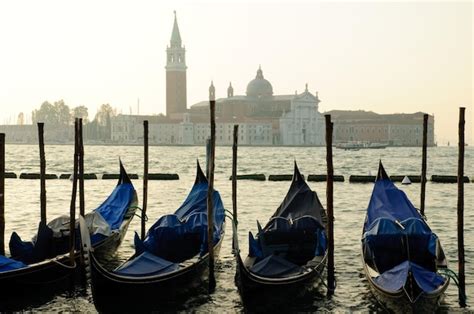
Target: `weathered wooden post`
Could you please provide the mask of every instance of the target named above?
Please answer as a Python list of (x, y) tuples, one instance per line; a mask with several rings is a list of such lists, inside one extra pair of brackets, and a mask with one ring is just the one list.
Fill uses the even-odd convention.
[(459, 288), (459, 305), (462, 307), (466, 307), (465, 282), (465, 264), (464, 241), (464, 160), (465, 140), (464, 136), (465, 130), (465, 108), (461, 106), (459, 113), (459, 141), (458, 170), (457, 182), (458, 186), (457, 213), (458, 256), (458, 266)]
[(209, 178), (209, 162), (210, 158), (211, 144), (211, 139), (210, 137), (206, 139), (206, 167), (205, 172), (206, 170), (206, 178)]
[(5, 194), (5, 134), (0, 132), (0, 255), (5, 255), (4, 235), (5, 231), (5, 216), (4, 211), (5, 197), (4, 192)]
[(210, 145), (208, 183), (207, 200), (207, 204), (208, 240), (209, 268), (209, 292), (213, 292), (216, 285), (214, 269), (214, 245), (213, 241), (214, 227), (214, 215), (213, 198), (212, 200), (213, 192), (214, 170), (215, 146), (215, 90), (212, 82), (209, 89), (210, 111), (210, 126), (211, 130)]
[(69, 244), (70, 250), (69, 255), (71, 266), (75, 265), (75, 208), (76, 204), (77, 184), (78, 174), (79, 152), (79, 134), (78, 120), (76, 117), (75, 122), (75, 135), (74, 158), (73, 174), (72, 189), (72, 193), (70, 207), (70, 226), (69, 224), (70, 234)]
[(423, 119), (423, 128), (422, 151), (422, 162), (421, 185), (420, 208), (420, 213), (424, 218), (425, 214), (425, 202), (426, 184), (427, 180), (426, 176), (427, 168), (427, 142), (428, 122), (428, 118), (429, 118), (428, 114), (424, 114)]
[(238, 133), (239, 125), (234, 125), (233, 136), (233, 148), (232, 169), (232, 191), (233, 213), (233, 219), (236, 226), (238, 224), (237, 215), (237, 159), (238, 137)]
[(325, 115), (326, 129), (326, 149), (327, 153), (326, 157), (327, 163), (327, 212), (328, 219), (327, 221), (328, 243), (328, 261), (327, 268), (328, 273), (327, 276), (328, 295), (331, 296), (334, 292), (335, 288), (334, 261), (334, 224), (333, 201), (333, 177), (334, 173), (333, 168), (332, 140), (333, 134), (333, 124), (331, 121), (331, 115)]
[(144, 130), (144, 164), (143, 187), (143, 198), (141, 224), (141, 239), (143, 240), (145, 239), (146, 221), (147, 200), (148, 182), (148, 126), (148, 120), (144, 120), (143, 122)]
[(78, 123), (78, 133), (79, 165), (78, 163), (79, 173), (78, 177), (79, 179), (79, 199), (80, 211), (80, 215), (84, 217), (85, 213), (85, 203), (84, 180), (84, 154), (83, 139), (83, 135), (82, 118), (79, 118)]
[(45, 159), (44, 140), (44, 123), (37, 123), (38, 129), (39, 148), (40, 162), (40, 211), (41, 209), (40, 216), (40, 220), (45, 224), (47, 223), (46, 210), (46, 192), (45, 175), (46, 163)]

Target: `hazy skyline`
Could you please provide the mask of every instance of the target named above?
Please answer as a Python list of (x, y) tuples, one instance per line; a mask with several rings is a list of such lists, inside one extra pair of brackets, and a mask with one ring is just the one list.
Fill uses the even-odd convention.
[(457, 143), (458, 106), (467, 106), (467, 140), (472, 144), (473, 56), (473, 3), (431, 2), (362, 3), (356, 2), (259, 2), (121, 1), (85, 1), (77, 2), (55, 1), (8, 1), (0, 3), (0, 38), (2, 42), (0, 53), (0, 123), (22, 111), (28, 115), (45, 100), (53, 102), (62, 98), (68, 106), (87, 105), (91, 119), (101, 104), (107, 103), (128, 114), (131, 107), (135, 114), (139, 97), (141, 114), (165, 113), (165, 81), (166, 47), (169, 43), (173, 22), (173, 11), (176, 10), (182, 39), (186, 49), (188, 85), (188, 106), (207, 99), (210, 80), (214, 81), (217, 97), (225, 97), (230, 80), (236, 95), (243, 95), (248, 82), (254, 78), (260, 63), (265, 77), (271, 82), (275, 94), (290, 94), (303, 91), (306, 82), (311, 92), (319, 91), (321, 112), (335, 109), (350, 110), (369, 110), (381, 113), (391, 113), (423, 111), (435, 115), (435, 133), (439, 144)]

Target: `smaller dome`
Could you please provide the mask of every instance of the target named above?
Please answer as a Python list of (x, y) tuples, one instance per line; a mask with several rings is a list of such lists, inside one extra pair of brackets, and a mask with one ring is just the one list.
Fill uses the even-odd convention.
[(261, 97), (272, 96), (273, 94), (273, 89), (271, 83), (263, 77), (263, 73), (260, 67), (259, 68), (257, 72), (256, 78), (251, 81), (248, 83), (246, 92), (247, 96), (257, 97)]

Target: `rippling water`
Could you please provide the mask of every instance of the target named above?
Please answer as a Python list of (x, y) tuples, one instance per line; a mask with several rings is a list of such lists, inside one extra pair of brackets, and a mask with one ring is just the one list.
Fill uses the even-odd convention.
[[(305, 304), (291, 306), (296, 311), (378, 311), (382, 309), (372, 296), (364, 277), (360, 255), (360, 234), (373, 184), (349, 184), (348, 177), (352, 174), (376, 174), (379, 158), (383, 161), (389, 175), (419, 174), (421, 170), (421, 148), (389, 148), (381, 150), (368, 150), (352, 151), (334, 150), (334, 162), (335, 174), (343, 174), (347, 182), (334, 184), (335, 232), (335, 257), (337, 289), (331, 300), (317, 296)], [(205, 163), (205, 149), (201, 147), (150, 147), (150, 159), (149, 172), (170, 172), (179, 174), (180, 181), (149, 181), (148, 208), (149, 226), (162, 214), (173, 212), (185, 198), (194, 181), (196, 158)], [(291, 174), (295, 158), (303, 175), (326, 173), (325, 148), (240, 147), (237, 173)], [(247, 250), (247, 230), (256, 231), (256, 219), (265, 224), (287, 192), (290, 182), (278, 182), (238, 181), (239, 238), (243, 255)], [(449, 262), (449, 267), (457, 272), (457, 249), (456, 228), (457, 184), (439, 184), (427, 182), (426, 213), (430, 225), (440, 238)], [(234, 312), (244, 310), (234, 283), (235, 264), (231, 249), (231, 224), (228, 223), (224, 242), (217, 264), (217, 291), (209, 296), (194, 297), (177, 309), (186, 311)], [(35, 234), (39, 217), (39, 180), (6, 179), (6, 239), (14, 229), (26, 240)], [(118, 173), (118, 156), (122, 159), (129, 173), (143, 173), (143, 148), (131, 146), (85, 146), (85, 173)], [(469, 305), (474, 291), (474, 268), (471, 262), (474, 257), (474, 240), (473, 183), (465, 184), (465, 239), (467, 296)], [(6, 145), (6, 170), (17, 172), (39, 172), (38, 150), (36, 146), (24, 145)], [(221, 193), (225, 207), (231, 211), (231, 183), (232, 147), (217, 147), (216, 154), (215, 188)], [(68, 180), (47, 180), (47, 201), (48, 219), (58, 215), (68, 214), (72, 183)], [(428, 178), (433, 174), (457, 175), (457, 148), (453, 147), (428, 148)], [(95, 311), (90, 289), (74, 296), (59, 295), (50, 302), (31, 310), (60, 311)], [(46, 146), (47, 173), (72, 173), (73, 146)], [(116, 184), (115, 180), (90, 180), (85, 182), (86, 196), (86, 211), (92, 210), (105, 199)], [(118, 259), (125, 260), (133, 251), (133, 231), (139, 231), (140, 223), (136, 218), (131, 224), (125, 240), (118, 252)], [(452, 281), (440, 311), (459, 311), (457, 300), (457, 288)], [(401, 187), (416, 206), (419, 207), (420, 183)], [(474, 180), (473, 161), (474, 150), (469, 146), (466, 150), (465, 174)], [(317, 192), (322, 204), (326, 203), (326, 183), (309, 182), (310, 187)], [(136, 179), (134, 183), (141, 201), (142, 181)]]

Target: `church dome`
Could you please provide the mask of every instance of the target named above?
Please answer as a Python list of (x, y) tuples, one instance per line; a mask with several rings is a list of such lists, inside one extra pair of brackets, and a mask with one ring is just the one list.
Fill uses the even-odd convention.
[(256, 78), (249, 82), (247, 86), (246, 95), (248, 96), (257, 97), (261, 97), (272, 96), (273, 94), (273, 89), (271, 83), (263, 77), (263, 73), (260, 67), (259, 68), (257, 72)]

